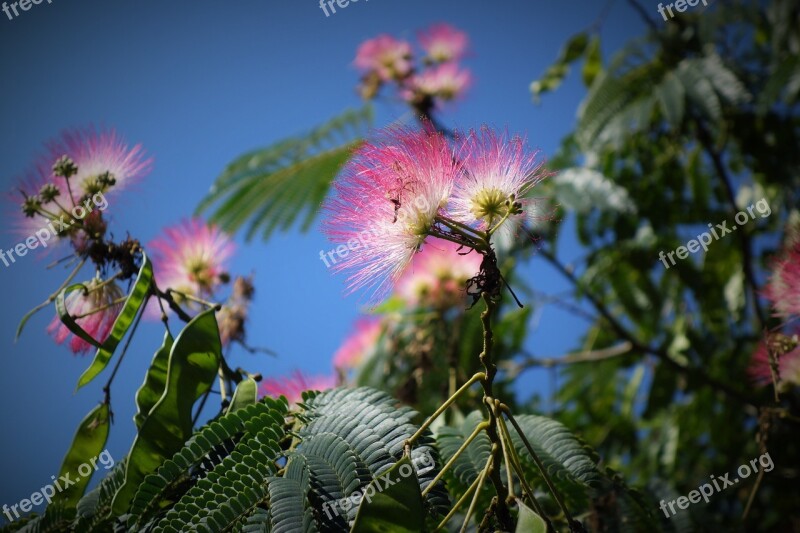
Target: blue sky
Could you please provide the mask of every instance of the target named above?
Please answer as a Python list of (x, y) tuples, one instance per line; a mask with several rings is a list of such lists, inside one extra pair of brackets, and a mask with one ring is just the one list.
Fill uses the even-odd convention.
[[(473, 54), (467, 61), (477, 80), (468, 97), (440, 117), (448, 127), (470, 128), (484, 123), (526, 133), (532, 145), (551, 155), (574, 124), (576, 109), (583, 92), (577, 72), (539, 107), (532, 104), (527, 85), (551, 63), (568, 36), (593, 24), (604, 4), (589, 1), (533, 2), (528, 0), (486, 1), (361, 0), (326, 18), (315, 0), (126, 2), (52, 0), (35, 5), (12, 20), (0, 13), (0, 186), (9, 192), (44, 142), (66, 128), (93, 124), (114, 127), (130, 141), (142, 144), (155, 161), (153, 172), (139, 185), (116, 199), (108, 210), (117, 236), (129, 232), (146, 243), (164, 227), (190, 216), (224, 166), (241, 153), (302, 132), (360, 102), (354, 90), (358, 76), (351, 64), (358, 43), (384, 31), (411, 39), (416, 29), (444, 20), (469, 32)], [(2, 452), (0, 456), (0, 504), (14, 504), (49, 482), (59, 465), (80, 420), (101, 398), (106, 375), (74, 395), (74, 386), (90, 358), (74, 357), (43, 333), (54, 311), (47, 309), (31, 321), (19, 343), (12, 342), (18, 318), (49, 295), (67, 274), (62, 270), (45, 271), (48, 258), (32, 253), (8, 268), (0, 264), (0, 287), (5, 301), (0, 322)], [(249, 333), (250, 343), (278, 351), (278, 359), (235, 352), (231, 364), (277, 376), (296, 368), (323, 374), (330, 369), (330, 357), (347, 333), (359, 309), (357, 298), (344, 298), (342, 278), (332, 277), (319, 259), (319, 250), (331, 248), (316, 226), (308, 234), (282, 233), (267, 242), (239, 243), (233, 273), (255, 273), (257, 296)], [(112, 405), (116, 416), (108, 448), (114, 458), (125, 456), (133, 436), (133, 397), (162, 334), (158, 324), (143, 325), (114, 384)], [(539, 355), (556, 355), (574, 347), (583, 323), (551, 306), (536, 311), (527, 348)], [(623, 2), (615, 2), (602, 27), (603, 48), (607, 53), (641, 30), (641, 23)], [(569, 287), (542, 262), (535, 260), (521, 270), (526, 280), (538, 290), (554, 293)], [(549, 393), (545, 376), (530, 373), (516, 384), (521, 397)], [(400, 104), (380, 101), (377, 106), (377, 126), (395, 120), (406, 112)], [(563, 257), (578, 255), (567, 224)], [(7, 250), (20, 239), (6, 231), (0, 233), (0, 246)], [(12, 224), (5, 213), (4, 229)]]

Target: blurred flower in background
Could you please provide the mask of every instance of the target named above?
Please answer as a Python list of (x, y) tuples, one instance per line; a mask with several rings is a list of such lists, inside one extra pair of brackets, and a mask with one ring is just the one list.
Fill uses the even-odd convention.
[[(75, 290), (69, 293), (65, 299), (66, 309), (80, 327), (93, 338), (101, 344), (109, 334), (117, 317), (121, 310), (125, 295), (122, 289), (112, 280), (104, 281), (96, 277), (84, 285), (86, 290)], [(73, 354), (85, 354), (94, 348), (89, 342), (75, 335), (62, 323), (59, 316), (55, 316), (48, 327), (48, 331), (59, 345), (69, 340), (69, 347)]]
[(216, 227), (200, 219), (194, 218), (163, 230), (163, 235), (149, 242), (148, 249), (152, 251), (152, 257), (157, 284), (161, 290), (175, 291), (176, 301), (182, 304), (185, 297), (210, 298), (220, 285), (228, 282), (227, 262), (234, 252), (234, 245), (229, 236)]
[(433, 24), (429, 29), (418, 32), (418, 38), (420, 45), (427, 55), (425, 59), (435, 63), (455, 61), (461, 60), (466, 53), (469, 42), (467, 34), (446, 23)]
[(482, 260), (482, 256), (473, 250), (464, 248), (456, 243), (439, 239), (430, 239), (419, 253), (415, 255), (411, 264), (397, 284), (396, 294), (411, 307), (426, 306), (442, 309), (465, 305), (468, 300), (465, 288), (467, 281), (479, 273)]
[(282, 396), (286, 397), (290, 404), (295, 404), (302, 400), (302, 392), (310, 390), (324, 391), (332, 388), (336, 386), (336, 379), (332, 376), (309, 376), (299, 371), (295, 371), (289, 376), (264, 379), (260, 386), (260, 392), (262, 396), (269, 396), (275, 398)]
[(384, 327), (381, 320), (375, 317), (366, 317), (358, 319), (355, 323), (353, 330), (333, 356), (333, 364), (336, 369), (342, 371), (347, 371), (356, 368), (369, 358), (380, 338), (381, 333)]

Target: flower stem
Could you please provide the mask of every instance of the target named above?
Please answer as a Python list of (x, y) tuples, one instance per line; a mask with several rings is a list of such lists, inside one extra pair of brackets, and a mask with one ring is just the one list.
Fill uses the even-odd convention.
[(458, 450), (453, 455), (422, 493), (423, 499), (429, 491), (439, 482), (447, 470), (449, 470), (460, 456), (469, 446), (478, 435), (485, 430), (488, 425), (485, 421), (477, 425), (477, 426), (473, 432), (464, 442)]
[(571, 531), (581, 531), (581, 527), (572, 517), (564, 503), (563, 499), (554, 484), (541, 460), (536, 453), (522, 430), (514, 418), (509, 407), (501, 403), (500, 408), (514, 427), (534, 461), (550, 491), (560, 508), (566, 518)]

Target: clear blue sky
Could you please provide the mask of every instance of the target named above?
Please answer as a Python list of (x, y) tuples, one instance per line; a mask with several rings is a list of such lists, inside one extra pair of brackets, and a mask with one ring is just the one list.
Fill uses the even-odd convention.
[[(316, 0), (123, 2), (46, 0), (11, 21), (0, 12), (0, 185), (7, 192), (43, 143), (66, 128), (91, 124), (113, 126), (130, 141), (140, 142), (155, 159), (154, 171), (137, 187), (117, 199), (109, 209), (115, 234), (130, 233), (146, 243), (164, 227), (191, 215), (216, 176), (237, 155), (307, 129), (359, 102), (354, 90), (358, 75), (350, 65), (359, 42), (384, 31), (412, 39), (416, 29), (444, 20), (469, 32), (474, 54), (467, 62), (477, 80), (468, 97), (441, 117), (447, 126), (466, 128), (485, 123), (527, 133), (531, 144), (551, 155), (574, 124), (576, 107), (583, 93), (577, 72), (539, 107), (532, 104), (527, 85), (551, 63), (568, 36), (592, 24), (605, 2), (582, 1), (360, 0), (326, 19)], [(13, 504), (51, 481), (80, 420), (102, 397), (101, 388), (106, 375), (74, 395), (75, 382), (91, 359), (74, 357), (43, 333), (54, 311), (47, 309), (30, 322), (20, 342), (13, 344), (14, 329), (23, 313), (44, 299), (62, 282), (64, 271), (45, 271), (46, 260), (31, 253), (10, 268), (0, 264), (0, 289), (4, 297), (0, 326), (0, 350), (4, 370), (0, 373), (0, 504)], [(342, 279), (330, 276), (319, 259), (319, 250), (331, 247), (316, 227), (307, 234), (281, 234), (266, 243), (240, 243), (232, 272), (256, 274), (257, 297), (249, 332), (251, 344), (270, 347), (281, 355), (276, 359), (236, 352), (232, 363), (269, 376), (297, 368), (322, 374), (330, 369), (330, 358), (358, 313), (357, 298), (344, 298)], [(142, 328), (113, 386), (113, 406), (116, 417), (108, 447), (114, 459), (123, 457), (133, 438), (133, 398), (162, 333), (157, 323)], [(537, 355), (556, 355), (574, 347), (583, 323), (549, 306), (536, 312), (528, 345)], [(615, 2), (602, 29), (604, 51), (614, 50), (643, 26), (622, 0)], [(522, 275), (538, 290), (557, 293), (568, 286), (539, 260), (525, 267)], [(548, 392), (545, 376), (528, 374), (516, 384), (521, 397)], [(398, 104), (378, 104), (377, 125), (397, 119), (406, 110)], [(567, 236), (563, 257), (577, 256), (572, 236)], [(0, 246), (10, 248), (19, 238), (2, 231)]]

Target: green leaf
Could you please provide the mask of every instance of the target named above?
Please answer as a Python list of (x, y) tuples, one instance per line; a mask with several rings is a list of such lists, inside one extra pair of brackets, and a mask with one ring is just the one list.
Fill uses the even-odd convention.
[[(74, 507), (82, 497), (96, 467), (89, 462), (97, 459), (105, 447), (109, 432), (109, 406), (106, 402), (95, 407), (82, 421), (76, 433), (71, 446), (65, 457), (59, 472), (59, 478), (66, 476), (74, 483), (52, 497), (53, 501), (61, 503), (66, 507)], [(88, 465), (92, 466), (89, 475), (82, 475), (80, 467)]]
[(266, 240), (277, 229), (287, 230), (303, 215), (302, 229), (307, 230), (315, 218), (318, 209), (328, 192), (331, 183), (354, 149), (361, 144), (365, 131), (372, 121), (372, 108), (366, 107), (359, 110), (349, 110), (304, 136), (285, 139), (268, 147), (245, 154), (230, 164), (212, 187), (210, 192), (196, 210), (201, 213), (216, 204), (211, 220), (232, 234), (249, 222), (246, 238), (250, 241), (259, 231)]
[(212, 309), (204, 312), (193, 319), (177, 337), (170, 353), (166, 387), (162, 396), (152, 409), (135, 438), (129, 454), (124, 483), (115, 496), (112, 506), (113, 515), (121, 515), (126, 511), (137, 488), (147, 474), (154, 472), (162, 462), (179, 450), (192, 434), (192, 408), (196, 400), (209, 389), (218, 369), (221, 356), (221, 345), (217, 323)]
[[(149, 258), (143, 252), (142, 257), (142, 264), (135, 283), (123, 306), (122, 310), (116, 319), (109, 335), (98, 350), (90, 366), (79, 378), (77, 390), (89, 383), (106, 368), (115, 350), (130, 327), (143, 304), (149, 296), (153, 277), (152, 264)], [(59, 304), (57, 299), (57, 310)]]
[(516, 529), (515, 530), (516, 533), (547, 533), (547, 525), (543, 518), (529, 508), (519, 499), (517, 499), (519, 510), (519, 516)]
[(678, 129), (683, 121), (685, 100), (685, 92), (683, 86), (678, 78), (673, 73), (667, 72), (661, 84), (656, 87), (656, 93), (660, 103), (662, 111), (666, 119), (674, 129)]
[(555, 63), (548, 68), (540, 79), (532, 82), (530, 88), (535, 102), (538, 104), (541, 94), (555, 90), (562, 82), (569, 71), (569, 65), (581, 57), (587, 49), (589, 42), (589, 38), (588, 34), (582, 32), (572, 37), (561, 51)]
[(238, 384), (235, 391), (230, 405), (227, 410), (227, 413), (232, 412), (256, 403), (258, 399), (258, 386), (255, 380), (251, 378), (247, 378)]
[(165, 332), (164, 340), (161, 346), (154, 356), (144, 382), (137, 392), (136, 396), (137, 412), (133, 419), (138, 429), (141, 429), (142, 424), (149, 414), (153, 407), (161, 397), (166, 386), (170, 352), (174, 341), (169, 332)]
[(420, 488), (410, 459), (404, 456), (401, 460), (371, 483), (364, 492), (364, 499), (359, 508), (351, 533), (382, 533), (386, 532), (401, 533), (415, 533), (425, 530), (425, 512)]
[(586, 56), (582, 71), (582, 76), (584, 84), (588, 87), (591, 86), (594, 80), (600, 72), (602, 68), (602, 60), (599, 35), (593, 35), (588, 45)]

